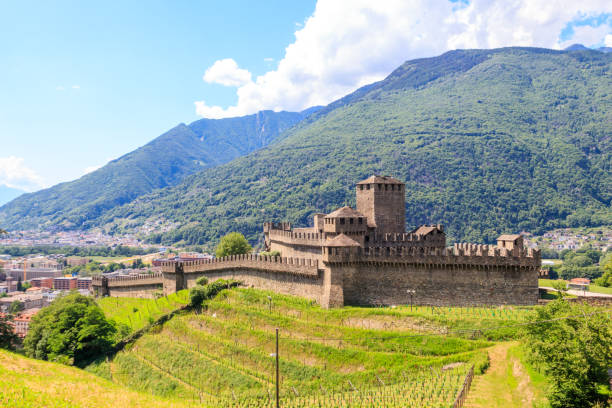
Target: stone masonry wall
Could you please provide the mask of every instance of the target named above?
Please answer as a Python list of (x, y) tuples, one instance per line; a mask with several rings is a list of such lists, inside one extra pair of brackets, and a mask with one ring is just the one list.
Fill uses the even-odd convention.
[(319, 261), (308, 259), (246, 255), (237, 255), (219, 259), (177, 263), (169, 262), (162, 264), (164, 287), (165, 294), (193, 287), (198, 277), (205, 276), (210, 282), (220, 278), (240, 280), (245, 286), (274, 291), (280, 293), (304, 297), (321, 303), (326, 289), (324, 282), (325, 271), (319, 269)]
[(316, 276), (308, 276), (250, 269), (229, 269), (217, 271), (185, 274), (186, 289), (194, 286), (197, 278), (204, 276), (210, 281), (221, 279), (232, 279), (240, 281), (246, 287), (252, 287), (284, 294), (298, 296), (313, 300), (320, 304), (322, 303), (323, 289), (323, 273)]
[(152, 298), (155, 292), (161, 290), (163, 286), (161, 273), (155, 274), (146, 274), (130, 276), (112, 277), (109, 278), (98, 276), (92, 278), (92, 288), (94, 293), (98, 296), (131, 297)]
[(411, 299), (408, 290), (414, 290), (413, 300), (414, 304), (443, 306), (500, 304), (531, 305), (537, 303), (538, 295), (537, 269), (531, 267), (509, 266), (463, 265), (383, 263), (373, 262), (357, 264), (341, 264), (336, 267), (342, 270), (344, 295), (344, 303), (352, 305), (378, 305), (409, 304)]
[(108, 296), (115, 297), (123, 297), (146, 298), (154, 298), (154, 293), (162, 290), (162, 285), (161, 280), (158, 284), (126, 286), (109, 287), (109, 292)]

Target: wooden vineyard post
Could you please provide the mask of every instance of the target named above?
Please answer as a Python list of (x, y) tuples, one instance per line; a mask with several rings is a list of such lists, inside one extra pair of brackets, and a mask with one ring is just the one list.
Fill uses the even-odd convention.
[(466, 376), (463, 384), (460, 391), (455, 400), (451, 408), (459, 408), (463, 407), (469, 391), (472, 381), (474, 374), (474, 365), (472, 365), (469, 371)]
[(276, 408), (280, 408), (279, 391), (279, 330), (280, 329), (276, 328), (276, 351), (275, 355), (276, 365)]

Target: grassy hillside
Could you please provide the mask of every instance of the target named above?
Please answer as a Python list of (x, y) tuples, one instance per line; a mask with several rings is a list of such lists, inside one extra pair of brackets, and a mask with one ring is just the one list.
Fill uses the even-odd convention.
[(407, 224), (445, 223), (452, 240), (492, 241), (502, 232), (532, 231), (536, 233), (560, 227), (612, 224), (610, 205), (612, 197), (612, 138), (612, 54), (593, 51), (558, 51), (529, 48), (506, 48), (502, 49), (451, 51), (439, 57), (408, 61), (382, 81), (366, 87), (318, 111), (281, 136), (282, 141), (231, 162), (188, 177), (182, 184), (154, 192), (108, 213), (94, 222), (116, 231), (128, 231), (148, 220), (167, 219), (177, 222), (180, 228), (153, 236), (154, 242), (214, 243), (220, 235), (233, 230), (244, 232), (254, 244), (260, 239), (263, 220), (286, 220), (305, 226), (314, 212), (327, 212), (346, 204), (354, 204), (354, 184), (374, 173), (390, 174), (407, 182)]
[(147, 144), (109, 163), (103, 167), (74, 181), (60, 184), (45, 190), (25, 195), (0, 208), (0, 225), (10, 229), (34, 228), (41, 226), (58, 225), (68, 228), (81, 228), (87, 226), (88, 220), (98, 217), (111, 208), (130, 202), (135, 198), (159, 188), (179, 183), (185, 176), (203, 169), (224, 163), (269, 144), (282, 132), (301, 120), (305, 114), (300, 113), (263, 111), (253, 115), (218, 120), (202, 119), (188, 125), (180, 124)]
[(139, 330), (158, 319), (163, 315), (178, 309), (183, 306), (187, 305), (189, 302), (188, 290), (183, 290), (158, 299), (104, 297), (97, 300), (97, 304), (101, 307), (107, 318), (113, 319), (118, 325), (126, 327), (131, 332)]
[[(451, 405), (471, 364), (480, 372), (487, 364), (487, 351), (496, 341), (516, 338), (516, 323), (523, 322), (530, 308), (487, 309), (483, 308), (441, 308), (400, 306), (391, 308), (347, 308), (325, 310), (304, 299), (252, 289), (237, 289), (222, 292), (201, 312), (178, 315), (154, 332), (145, 335), (108, 362), (103, 362), (89, 369), (122, 385), (167, 398), (207, 402), (212, 405), (267, 406), (274, 382), (275, 327), (280, 328), (281, 393), (286, 407), (323, 406), (333, 407), (346, 406), (380, 406), (381, 398), (388, 407), (402, 406), (407, 402), (434, 407)], [(132, 310), (131, 299), (106, 300), (106, 311), (116, 317), (116, 309)], [(272, 298), (271, 309), (268, 296)]]
[(145, 408), (186, 408), (191, 405), (180, 400), (170, 400), (131, 390), (94, 375), (75, 368), (59, 364), (30, 359), (7, 351), (0, 350), (0, 407), (7, 408), (116, 408), (122, 407)]

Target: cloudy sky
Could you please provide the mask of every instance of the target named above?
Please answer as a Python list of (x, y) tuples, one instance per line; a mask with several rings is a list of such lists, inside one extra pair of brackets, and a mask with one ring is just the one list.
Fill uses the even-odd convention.
[(245, 115), (264, 109), (297, 111), (315, 105), (324, 105), (368, 83), (382, 79), (405, 60), (436, 55), (456, 48), (490, 48), (521, 45), (561, 49), (576, 42), (591, 47), (612, 46), (612, 2), (597, 0), (563, 1), (547, 0), (461, 1), (433, 0), (349, 0), (251, 1), (227, 0), (223, 2), (202, 1), (94, 2), (69, 1), (0, 3), (0, 47), (2, 54), (0, 73), (0, 184), (31, 191), (78, 177), (142, 145), (180, 122), (188, 123), (199, 118), (219, 118)]

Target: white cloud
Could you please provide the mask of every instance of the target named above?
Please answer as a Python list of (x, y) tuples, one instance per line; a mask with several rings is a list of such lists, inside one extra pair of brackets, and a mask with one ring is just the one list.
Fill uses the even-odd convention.
[(244, 69), (239, 68), (235, 60), (227, 58), (215, 62), (211, 67), (207, 69), (203, 77), (204, 81), (210, 83), (215, 83), (227, 86), (237, 87), (242, 86), (250, 82), (251, 82), (251, 73)]
[(606, 36), (611, 30), (610, 26), (603, 24), (598, 27), (592, 27), (588, 25), (574, 27), (574, 34), (571, 39), (566, 41), (561, 44), (561, 47), (564, 48), (570, 45), (578, 43), (587, 46), (595, 46), (600, 44), (604, 41)]
[(12, 156), (0, 157), (0, 185), (5, 185), (9, 187), (21, 189), (27, 191), (33, 191), (42, 188), (44, 185), (42, 178), (33, 170), (25, 166), (23, 158)]
[(72, 87), (70, 88), (75, 89), (80, 89), (80, 85), (72, 85)]
[(268, 57), (263, 59), (265, 60), (263, 61), (268, 62), (273, 62), (274, 60), (274, 58)]
[(612, 34), (608, 34), (607, 36), (606, 34), (604, 41), (604, 45), (607, 47), (612, 47)]
[(205, 101), (195, 102), (197, 114), (205, 117), (216, 118), (246, 115), (264, 109), (297, 111), (314, 105), (324, 105), (366, 84), (382, 79), (406, 60), (440, 54), (448, 50), (460, 48), (492, 48), (506, 46), (539, 46), (559, 49), (568, 43), (584, 41), (588, 45), (603, 41), (606, 34), (612, 31), (607, 23), (594, 27), (583, 26), (575, 27), (573, 37), (561, 42), (560, 36), (563, 29), (572, 22), (612, 11), (612, 3), (608, 0), (496, 0), (475, 0), (460, 6), (449, 1), (413, 0), (318, 0), (314, 14), (295, 33), (295, 41), (286, 48), (284, 57), (276, 68), (252, 80), (249, 71), (239, 68), (233, 59), (219, 60), (205, 72), (204, 81), (238, 87), (236, 105), (225, 108), (207, 105)]

